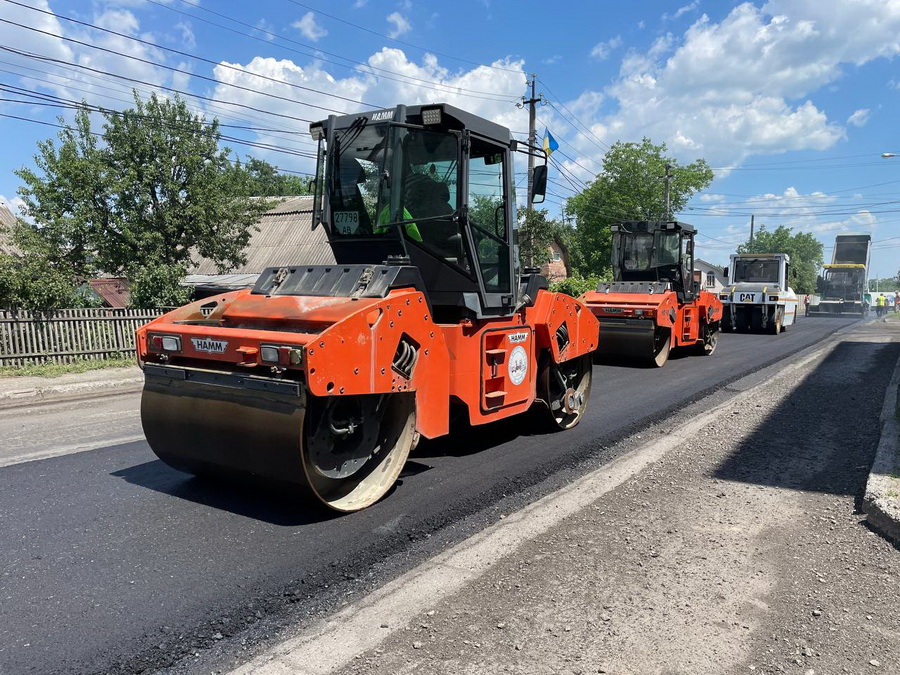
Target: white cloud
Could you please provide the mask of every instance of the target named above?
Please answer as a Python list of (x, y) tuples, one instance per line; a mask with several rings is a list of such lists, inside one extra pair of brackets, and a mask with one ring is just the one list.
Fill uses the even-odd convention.
[(699, 0), (695, 0), (687, 5), (686, 5), (679, 8), (673, 15), (673, 19), (677, 19), (684, 15), (697, 9), (700, 5)]
[(196, 47), (196, 39), (192, 29), (190, 22), (183, 21), (176, 24), (174, 28), (181, 31), (181, 37), (183, 45), (188, 49), (192, 49)]
[(187, 91), (190, 83), (191, 73), (193, 70), (193, 64), (188, 62), (178, 62), (177, 69), (185, 72), (174, 72), (172, 75), (172, 87), (181, 91)]
[(596, 44), (591, 51), (591, 56), (603, 60), (608, 58), (613, 50), (622, 45), (622, 40), (620, 36), (616, 36), (610, 40)]
[(272, 41), (276, 38), (274, 26), (264, 18), (262, 18), (256, 23), (255, 28), (262, 33), (263, 40)]
[[(518, 131), (527, 127), (527, 118), (510, 102), (522, 94), (525, 79), (524, 62), (505, 59), (469, 70), (451, 72), (442, 66), (434, 55), (426, 54), (420, 62), (411, 61), (401, 49), (384, 48), (369, 57), (366, 65), (344, 78), (336, 78), (317, 64), (300, 65), (288, 60), (257, 57), (245, 64), (221, 64), (214, 69), (214, 75), (221, 83), (211, 96), (306, 120), (322, 120), (333, 110), (347, 112), (406, 104), (426, 103), (438, 101), (449, 103)], [(312, 168), (311, 161), (279, 153), (265, 154), (254, 150), (254, 154), (280, 167), (307, 172)], [(258, 135), (258, 141), (285, 148), (284, 137)], [(497, 100), (472, 96), (471, 91), (492, 92), (506, 100)], [(290, 143), (296, 148), (308, 152), (311, 148), (308, 137)], [(291, 129), (305, 132), (305, 122), (284, 120)], [(379, 78), (380, 68), (394, 73), (390, 79)], [(254, 73), (281, 80), (282, 84), (254, 77)], [(319, 94), (299, 90), (289, 85), (297, 85), (325, 93)], [(353, 103), (333, 98), (327, 94), (334, 94), (360, 102)], [(291, 100), (283, 101), (265, 97), (268, 92)], [(239, 84), (251, 91), (236, 90), (225, 83)], [(324, 106), (325, 110), (309, 104)]]
[[(133, 42), (126, 36), (133, 36), (152, 42), (164, 41), (168, 37), (143, 31), (135, 14), (119, 5), (112, 7), (98, 5), (95, 13), (87, 18), (95, 25), (119, 32), (122, 36), (99, 32), (60, 22), (52, 13), (47, 0), (37, 0), (33, 6), (48, 13), (35, 13), (13, 5), (6, 8), (6, 18), (46, 32), (41, 34), (8, 24), (0, 24), (0, 44), (16, 46), (57, 59), (57, 63), (46, 63), (40, 68), (45, 72), (31, 76), (23, 74), (18, 78), (23, 86), (35, 92), (49, 92), (70, 100), (86, 100), (92, 104), (116, 109), (132, 106), (131, 85), (127, 80), (100, 74), (108, 73), (149, 83), (145, 85), (136, 85), (144, 96), (170, 82), (172, 75), (163, 69), (122, 55), (166, 64), (166, 53), (152, 46)], [(32, 60), (8, 53), (6, 59), (17, 66), (34, 67)], [(65, 42), (61, 37), (67, 37), (108, 50), (104, 52), (83, 45)], [(36, 111), (35, 115), (52, 121), (57, 111)], [(72, 112), (65, 112), (70, 120)]]
[(859, 211), (850, 218), (853, 224), (861, 229), (874, 229), (877, 225), (877, 217), (871, 212), (865, 209)]
[(387, 36), (393, 39), (407, 33), (411, 30), (411, 25), (407, 19), (402, 16), (399, 12), (394, 12), (387, 16), (387, 21), (393, 25)]
[(546, 58), (542, 59), (541, 63), (547, 65), (553, 65), (560, 62), (562, 59), (561, 55), (556, 54)]
[(858, 127), (864, 126), (868, 121), (870, 110), (868, 109), (857, 109), (847, 120), (847, 124)]
[(99, 27), (134, 36), (138, 33), (139, 23), (136, 17), (132, 12), (120, 9), (110, 9), (95, 17), (95, 22)]
[[(761, 6), (746, 2), (733, 8), (721, 21), (715, 22), (704, 14), (681, 35), (663, 35), (644, 51), (630, 50), (623, 59), (617, 79), (603, 91), (607, 102), (604, 110), (586, 111), (580, 121), (606, 129), (605, 141), (637, 140), (646, 135), (657, 142), (665, 141), (675, 156), (687, 162), (702, 156), (714, 166), (734, 166), (753, 154), (773, 154), (802, 149), (825, 150), (845, 137), (845, 122), (834, 119), (811, 96), (824, 88), (840, 84), (846, 64), (860, 66), (875, 59), (900, 55), (900, 9), (896, 0), (888, 3), (878, 0), (848, 0), (837, 5), (809, 0), (770, 0)], [(864, 113), (858, 111), (846, 124), (865, 123)], [(594, 54), (601, 57), (609, 54), (609, 44), (601, 43)], [(593, 152), (585, 140), (573, 140), (584, 153)]]
[(759, 194), (739, 201), (721, 199), (719, 195), (700, 195), (698, 201), (704, 205), (703, 214), (720, 223), (729, 218), (733, 223), (718, 231), (701, 227), (701, 233), (706, 232), (705, 236), (715, 238), (716, 242), (703, 241), (703, 247), (710, 249), (726, 249), (747, 240), (749, 229), (747, 213), (754, 213), (757, 230), (764, 226), (769, 232), (782, 225), (790, 228), (797, 232), (808, 232), (816, 236), (827, 246), (835, 234), (849, 231), (874, 233), (879, 226), (877, 215), (865, 208), (855, 208), (849, 200), (855, 200), (856, 196), (841, 196), (820, 191), (802, 193), (794, 187), (787, 187), (783, 192)]
[(329, 32), (319, 25), (316, 21), (314, 12), (310, 11), (305, 14), (301, 19), (291, 24), (292, 27), (297, 28), (304, 37), (314, 42), (326, 36)]

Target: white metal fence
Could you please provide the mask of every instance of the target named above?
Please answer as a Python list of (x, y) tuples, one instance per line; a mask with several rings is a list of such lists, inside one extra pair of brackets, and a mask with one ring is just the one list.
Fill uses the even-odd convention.
[(134, 355), (135, 348), (134, 333), (138, 327), (162, 314), (164, 310), (96, 309), (71, 309), (36, 315), (24, 311), (14, 312), (0, 310), (0, 366), (17, 366), (47, 362), (64, 363), (85, 358), (103, 360)]

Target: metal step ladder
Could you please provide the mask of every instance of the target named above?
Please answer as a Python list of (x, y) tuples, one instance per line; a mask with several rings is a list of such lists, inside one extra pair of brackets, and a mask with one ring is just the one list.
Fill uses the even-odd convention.
[(692, 340), (691, 329), (694, 319), (695, 308), (683, 308), (682, 334), (681, 341), (684, 343), (688, 342)]

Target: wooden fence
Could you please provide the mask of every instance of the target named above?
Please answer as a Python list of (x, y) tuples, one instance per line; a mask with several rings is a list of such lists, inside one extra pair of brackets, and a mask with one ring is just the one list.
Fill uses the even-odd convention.
[(21, 366), (29, 364), (49, 362), (64, 363), (86, 358), (103, 360), (131, 356), (135, 351), (134, 333), (138, 327), (162, 314), (164, 310), (96, 309), (72, 309), (37, 315), (22, 311), (16, 313), (0, 310), (0, 366)]

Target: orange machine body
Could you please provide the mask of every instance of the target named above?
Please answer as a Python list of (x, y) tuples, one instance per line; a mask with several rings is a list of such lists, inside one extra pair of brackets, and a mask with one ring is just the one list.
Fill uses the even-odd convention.
[(672, 348), (697, 345), (703, 338), (701, 329), (704, 323), (709, 324), (720, 321), (722, 316), (722, 304), (714, 294), (704, 290), (699, 292), (694, 300), (686, 303), (679, 303), (676, 292), (672, 290), (642, 294), (599, 291), (586, 292), (580, 299), (601, 322), (600, 350), (604, 349), (603, 333), (628, 325), (641, 327), (643, 323), (648, 328), (665, 328), (671, 332)]
[[(534, 417), (554, 432), (571, 428), (583, 417), (592, 387), (591, 355), (599, 341), (597, 318), (573, 297), (549, 292), (546, 280), (533, 270), (519, 270), (516, 245), (517, 199), (513, 154), (541, 154), (515, 140), (509, 129), (446, 104), (404, 106), (335, 116), (310, 124), (310, 135), (317, 144), (312, 226), (324, 228), (335, 264), (271, 266), (262, 271), (253, 288), (200, 300), (158, 318), (138, 331), (138, 352), (146, 374), (140, 414), (148, 442), (156, 455), (174, 468), (197, 474), (227, 474), (287, 482), (342, 513), (372, 505), (392, 488), (420, 437), (433, 438), (449, 433), (451, 417), (465, 416), (473, 426), (505, 419), (534, 408)], [(538, 204), (546, 189), (546, 164), (537, 165), (528, 200)]]
[(693, 266), (695, 228), (689, 224), (671, 220), (663, 221), (627, 221), (611, 226), (612, 237), (611, 256), (613, 281), (599, 284), (597, 290), (586, 293), (580, 298), (601, 321), (601, 333), (598, 354), (634, 357), (661, 367), (667, 361), (670, 349), (697, 346), (699, 353), (710, 355), (715, 350), (723, 311), (721, 302), (716, 295), (703, 290)]
[[(254, 295), (247, 289), (192, 303), (156, 319), (138, 330), (138, 354), (142, 362), (241, 374), (264, 381), (297, 381), (307, 393), (320, 397), (414, 391), (416, 399), (416, 429), (423, 437), (432, 438), (448, 433), (452, 397), (466, 404), (471, 425), (483, 424), (524, 412), (534, 403), (539, 354), (548, 352), (557, 363), (590, 353), (598, 346), (598, 324), (594, 316), (569, 296), (540, 289), (534, 303), (508, 318), (442, 324), (433, 322), (424, 294), (414, 288), (394, 289), (385, 298), (374, 298)], [(407, 369), (394, 367), (402, 344), (409, 345), (413, 361)], [(564, 324), (567, 340), (563, 344), (555, 337)]]

